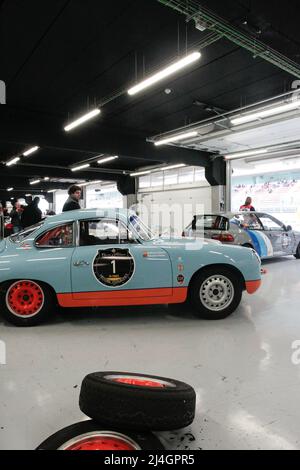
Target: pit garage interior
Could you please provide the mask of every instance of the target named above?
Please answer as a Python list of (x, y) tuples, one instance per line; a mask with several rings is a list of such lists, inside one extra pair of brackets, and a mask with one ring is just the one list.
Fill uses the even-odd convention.
[[(299, 51), (300, 39), (296, 0), (290, 0), (287, 7), (280, 1), (242, 0), (113, 0), (109, 1), (85, 0), (0, 0), (0, 100), (0, 197), (5, 224), (14, 203), (27, 204), (30, 196), (40, 198), (39, 206), (46, 220), (61, 213), (71, 185), (78, 185), (82, 189), (80, 204), (83, 211), (133, 208), (157, 239), (181, 237), (195, 214), (237, 213), (249, 195), (257, 212), (279, 219), (283, 238), (300, 231), (300, 56)], [(0, 450), (34, 449), (51, 434), (73, 423), (87, 420), (77, 405), (82, 378), (93, 371), (124, 371), (176, 378), (193, 386), (197, 396), (195, 422), (183, 429), (155, 433), (167, 450), (270, 449), (300, 449), (300, 413), (297, 403), (300, 380), (299, 260), (291, 252), (286, 256), (275, 256), (262, 262), (262, 281), (260, 289), (252, 295), (244, 291), (241, 303), (232, 315), (217, 321), (199, 319), (187, 303), (168, 304), (69, 308), (53, 307), (49, 319), (40, 325), (24, 328), (13, 325), (0, 315)], [(141, 91), (130, 94), (129, 90), (173, 64), (194, 55), (190, 63)], [(5, 281), (9, 268), (4, 254), (0, 252), (0, 284)], [(69, 131), (66, 126), (93, 111), (94, 116)]]

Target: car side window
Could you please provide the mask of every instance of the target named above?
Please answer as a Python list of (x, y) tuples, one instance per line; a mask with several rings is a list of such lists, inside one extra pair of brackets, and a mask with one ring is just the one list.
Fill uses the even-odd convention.
[(133, 243), (130, 237), (127, 228), (119, 220), (107, 219), (99, 219), (97, 220), (92, 220), (80, 221), (80, 246), (113, 244), (128, 243)]
[(73, 223), (68, 223), (70, 224), (65, 224), (51, 229), (39, 236), (36, 240), (35, 245), (38, 247), (69, 247), (73, 246)]
[(241, 214), (235, 214), (235, 215), (232, 220), (231, 218), (231, 223), (238, 225), (239, 227), (243, 229), (254, 230), (263, 230), (263, 227), (256, 215), (252, 213), (249, 211), (250, 212), (245, 212)]
[(279, 222), (272, 218), (266, 215), (259, 216), (264, 228), (264, 230), (269, 231), (284, 231), (284, 229), (282, 225)]

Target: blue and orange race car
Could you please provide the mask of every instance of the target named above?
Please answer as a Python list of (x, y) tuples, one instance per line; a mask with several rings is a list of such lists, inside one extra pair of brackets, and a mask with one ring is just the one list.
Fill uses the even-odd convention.
[(226, 246), (212, 240), (165, 239), (153, 237), (149, 230), (133, 212), (121, 209), (103, 210), (80, 210), (68, 212), (48, 218), (38, 224), (0, 241), (0, 268), (1, 312), (8, 321), (20, 326), (35, 325), (44, 320), (55, 311), (55, 304), (65, 307), (98, 307), (155, 304), (169, 304), (182, 303), (189, 299), (200, 317), (210, 319), (221, 319), (231, 314), (240, 303), (243, 291), (253, 293), (259, 288), (261, 281), (260, 260), (255, 251), (235, 246)]

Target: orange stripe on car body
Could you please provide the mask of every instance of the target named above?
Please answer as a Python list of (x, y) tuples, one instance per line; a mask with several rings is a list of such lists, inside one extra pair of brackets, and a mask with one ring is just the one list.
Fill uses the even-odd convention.
[(252, 294), (256, 292), (259, 288), (261, 284), (261, 280), (253, 280), (251, 281), (247, 281), (245, 282), (246, 286), (246, 289), (249, 294)]
[(60, 293), (56, 295), (60, 306), (65, 307), (114, 306), (145, 305), (171, 303), (183, 303), (187, 297), (187, 287), (179, 287), (175, 288), (143, 289), (128, 290), (93, 292), (67, 293)]

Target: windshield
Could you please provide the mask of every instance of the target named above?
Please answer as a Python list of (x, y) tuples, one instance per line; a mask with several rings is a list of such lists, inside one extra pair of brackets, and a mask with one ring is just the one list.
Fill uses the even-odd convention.
[(35, 231), (42, 226), (44, 222), (40, 222), (36, 224), (29, 227), (27, 227), (23, 230), (17, 233), (10, 236), (9, 239), (11, 242), (15, 243), (19, 243), (21, 242)]
[(156, 237), (154, 235), (151, 231), (150, 228), (148, 228), (136, 214), (131, 214), (129, 217), (129, 221), (141, 239), (145, 241), (148, 241)]

